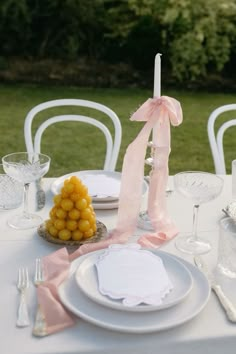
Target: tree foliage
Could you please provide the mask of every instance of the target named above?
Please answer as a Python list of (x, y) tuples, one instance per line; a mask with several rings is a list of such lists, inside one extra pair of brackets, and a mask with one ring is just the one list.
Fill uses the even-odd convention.
[(170, 55), (173, 72), (173, 75), (179, 79), (195, 79), (201, 76), (205, 76), (212, 71), (221, 71), (226, 63), (230, 60), (236, 40), (236, 5), (235, 1), (227, 0), (223, 1), (213, 0), (200, 0), (196, 1), (186, 0), (169, 0), (169, 4), (162, 19), (163, 25), (165, 26), (164, 35), (164, 39), (171, 42)]
[[(135, 36), (136, 46), (147, 56), (153, 56), (152, 48), (156, 52), (163, 52), (169, 59), (173, 76), (181, 81), (185, 79), (193, 80), (197, 78), (206, 76), (210, 72), (220, 72), (224, 68), (225, 64), (235, 57), (236, 35), (236, 4), (234, 0), (226, 0), (222, 1), (214, 0), (131, 0), (111, 1), (106, 1), (112, 5), (108, 10), (109, 16), (109, 36), (119, 39), (119, 43), (125, 47), (130, 48), (130, 43)], [(135, 54), (131, 61), (138, 60)], [(144, 39), (142, 42), (142, 34), (144, 34)]]
[(235, 0), (103, 0), (2, 0), (0, 4), (0, 39), (1, 43), (0, 52), (0, 57), (19, 56), (34, 58), (51, 58), (76, 60), (82, 57), (86, 58), (111, 62), (127, 62), (136, 68), (144, 70), (152, 68), (155, 53), (160, 52), (165, 55), (164, 65), (175, 79), (182, 81), (186, 79), (192, 81), (203, 78), (212, 73), (225, 72), (226, 68), (232, 66), (236, 56), (236, 5)]

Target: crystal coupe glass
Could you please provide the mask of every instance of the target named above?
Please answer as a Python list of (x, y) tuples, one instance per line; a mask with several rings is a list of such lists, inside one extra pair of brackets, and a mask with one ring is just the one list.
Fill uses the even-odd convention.
[(194, 204), (193, 213), (193, 224), (192, 233), (186, 236), (178, 237), (176, 241), (176, 247), (180, 250), (186, 253), (193, 254), (203, 254), (209, 252), (211, 248), (210, 242), (199, 237), (197, 232), (198, 220), (198, 214), (199, 208), (201, 204), (206, 203), (214, 199), (221, 193), (223, 186), (223, 179), (213, 174), (205, 172), (197, 171), (187, 171), (179, 173), (174, 176), (174, 184), (175, 190), (185, 197), (192, 200)]
[(8, 221), (9, 226), (18, 229), (28, 229), (33, 228), (39, 226), (42, 222), (42, 218), (38, 215), (33, 214), (29, 213), (28, 208), (28, 192), (30, 183), (36, 181), (47, 173), (49, 169), (50, 165), (50, 157), (40, 153), (36, 153), (18, 152), (16, 153), (8, 154), (2, 158), (3, 167), (6, 173), (11, 177), (20, 182), (24, 184), (24, 208), (22, 214), (16, 215), (11, 217)]

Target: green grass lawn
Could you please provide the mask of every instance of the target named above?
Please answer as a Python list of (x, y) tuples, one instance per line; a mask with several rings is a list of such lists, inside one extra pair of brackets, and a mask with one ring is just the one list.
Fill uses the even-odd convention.
[[(125, 89), (95, 89), (55, 86), (43, 86), (19, 84), (10, 85), (0, 84), (0, 157), (8, 153), (25, 150), (23, 130), (25, 116), (30, 109), (36, 105), (48, 100), (63, 98), (78, 98), (92, 100), (106, 105), (115, 111), (120, 118), (123, 130), (122, 144), (117, 169), (121, 171), (123, 158), (126, 149), (141, 129), (143, 123), (133, 122), (129, 120), (130, 115), (148, 98), (152, 96), (151, 90)], [(207, 136), (207, 121), (210, 113), (219, 106), (236, 102), (236, 94), (226, 94), (184, 91), (174, 91), (168, 90), (161, 93), (178, 99), (182, 105), (184, 121), (180, 127), (172, 127), (172, 149), (169, 164), (170, 174), (185, 170), (201, 170), (214, 172), (213, 162)], [(89, 169), (101, 169), (103, 165), (103, 160), (105, 145), (104, 135), (87, 124), (70, 122), (72, 123), (58, 123), (47, 129), (43, 137), (41, 151), (52, 157), (52, 163), (48, 176), (58, 176), (75, 171)], [(234, 135), (236, 131), (236, 127), (228, 131), (225, 147), (227, 159), (228, 172), (230, 172), (230, 161), (236, 158), (236, 153), (234, 145)], [(67, 112), (64, 108), (59, 110), (52, 110), (46, 115), (41, 113), (33, 126), (34, 131), (38, 123), (47, 117)], [(105, 123), (112, 125), (107, 118), (95, 114), (90, 110), (94, 118), (98, 118)], [(221, 124), (228, 116), (222, 115)], [(76, 107), (72, 113), (79, 112)], [(87, 113), (83, 109), (82, 114)]]

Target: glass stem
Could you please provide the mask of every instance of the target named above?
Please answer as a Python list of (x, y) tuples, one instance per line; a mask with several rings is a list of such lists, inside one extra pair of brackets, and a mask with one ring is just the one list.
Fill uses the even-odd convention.
[(192, 238), (196, 241), (198, 237), (197, 234), (198, 217), (199, 206), (200, 205), (194, 205), (193, 210), (193, 223)]
[(29, 217), (28, 206), (28, 197), (29, 183), (25, 183), (27, 184), (24, 184), (24, 189), (23, 204), (23, 214), (25, 218), (28, 218)]

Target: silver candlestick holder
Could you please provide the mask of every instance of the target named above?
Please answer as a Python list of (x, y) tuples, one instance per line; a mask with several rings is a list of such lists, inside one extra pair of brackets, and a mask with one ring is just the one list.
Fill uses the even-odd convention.
[[(151, 140), (147, 145), (150, 149), (150, 157), (146, 158), (145, 161), (145, 165), (149, 166), (152, 168), (151, 169), (148, 176), (145, 176), (145, 180), (149, 183), (151, 175), (152, 175), (154, 168), (154, 156), (156, 152), (156, 147)], [(138, 227), (150, 231), (154, 231), (154, 230), (151, 223), (149, 217), (148, 212), (146, 209), (145, 211), (141, 211), (139, 214), (138, 221)], [(167, 198), (173, 191), (168, 187), (167, 186), (166, 193)]]
[[(138, 227), (139, 227), (146, 230), (152, 231), (154, 230), (151, 223), (149, 217), (148, 212), (146, 209), (145, 211), (141, 211), (139, 214), (138, 221)], [(154, 167), (154, 162), (155, 147), (152, 141), (149, 141), (147, 145), (150, 149), (150, 157), (146, 158), (144, 162), (145, 164), (146, 165), (151, 167), (151, 169), (148, 176), (145, 177), (145, 180), (149, 183), (151, 175), (152, 175)]]

